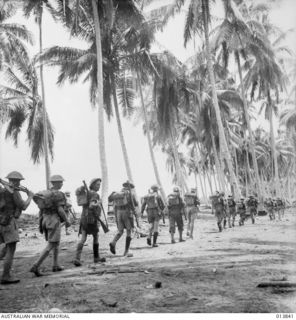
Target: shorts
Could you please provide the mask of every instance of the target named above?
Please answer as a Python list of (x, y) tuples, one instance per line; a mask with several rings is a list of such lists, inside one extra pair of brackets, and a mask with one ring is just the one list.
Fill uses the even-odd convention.
[(180, 213), (176, 214), (176, 213), (172, 214), (169, 214), (169, 232), (171, 233), (175, 233), (175, 225), (176, 223), (179, 231), (183, 231), (184, 224), (183, 221), (182, 214)]
[(148, 220), (148, 224), (149, 222), (150, 224), (156, 222), (160, 220), (160, 215), (158, 209), (147, 209)]
[(46, 241), (51, 242), (59, 242), (61, 239), (61, 224), (59, 216), (56, 214), (43, 214), (42, 223), (43, 233), (44, 231)]
[(131, 213), (127, 210), (119, 210), (118, 208), (116, 212), (117, 216), (117, 223), (118, 231), (123, 232), (125, 228), (127, 230), (132, 230), (133, 228), (133, 217), (131, 217)]
[(0, 225), (0, 244), (3, 243), (7, 244), (17, 242), (19, 242), (19, 237), (18, 226), (15, 218), (12, 217), (9, 224), (6, 226), (4, 226)]
[(197, 218), (198, 210), (198, 208), (194, 206), (190, 207), (186, 207), (186, 211), (188, 220), (190, 223), (192, 220)]

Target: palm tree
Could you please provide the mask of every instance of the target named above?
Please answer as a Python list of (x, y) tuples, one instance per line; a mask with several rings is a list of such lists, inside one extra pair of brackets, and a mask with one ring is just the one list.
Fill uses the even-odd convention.
[[(23, 0), (23, 9), (25, 17), (28, 18), (32, 15), (36, 16), (35, 17), (35, 21), (38, 25), (39, 31), (39, 55), (43, 50), (43, 16), (44, 8), (48, 8), (51, 12), (53, 9), (47, 0)], [(42, 64), (39, 66), (40, 70), (40, 82), (41, 88), (42, 106), (43, 110), (42, 117), (44, 132), (44, 148), (45, 164), (46, 182), (46, 186), (48, 190), (50, 188), (50, 184), (49, 180), (50, 176), (50, 165), (48, 151), (49, 147), (47, 122), (48, 122), (47, 116), (46, 105), (45, 91), (44, 84), (44, 79), (43, 66)]]
[[(1, 111), (3, 111), (5, 117), (0, 120), (8, 123), (6, 134), (6, 138), (10, 137), (14, 140), (14, 144), (17, 145), (19, 134), (26, 121), (27, 123), (27, 138), (31, 151), (31, 157), (34, 163), (39, 163), (41, 155), (44, 155), (45, 149), (44, 151), (43, 137), (46, 132), (44, 129), (42, 118), (43, 110), (42, 105), (42, 101), (38, 93), (38, 79), (36, 70), (34, 64), (24, 52), (20, 52), (18, 56), (15, 55), (15, 61), (11, 66), (5, 65), (2, 70), (3, 78), (5, 81), (0, 84)], [(53, 158), (53, 130), (50, 122), (47, 116), (48, 137), (50, 154)]]

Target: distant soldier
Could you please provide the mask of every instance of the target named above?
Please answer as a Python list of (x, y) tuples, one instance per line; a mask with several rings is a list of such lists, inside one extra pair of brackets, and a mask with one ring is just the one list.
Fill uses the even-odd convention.
[(223, 203), (224, 213), (223, 224), (223, 228), (226, 229), (226, 225), (228, 221), (228, 223), (229, 228), (231, 228), (230, 219), (229, 211), (227, 209), (227, 201), (225, 197), (225, 193), (222, 191), (220, 194), (221, 199)]
[(134, 185), (128, 181), (123, 184), (123, 189), (119, 192), (114, 192), (109, 196), (108, 201), (114, 203), (114, 208), (116, 213), (117, 219), (117, 225), (118, 231), (111, 243), (109, 244), (111, 253), (116, 254), (116, 243), (121, 237), (125, 228), (127, 233), (125, 247), (124, 256), (130, 257), (134, 256), (128, 252), (130, 247), (132, 230), (134, 227), (133, 215), (136, 215), (136, 207), (138, 207), (138, 203), (135, 198), (135, 197), (132, 193), (132, 189), (134, 189)]
[(199, 211), (200, 200), (198, 198), (196, 193), (196, 189), (192, 188), (190, 193), (186, 193), (184, 196), (185, 207), (187, 219), (188, 220), (187, 231), (187, 236), (189, 236), (192, 240), (193, 238), (194, 223), (197, 217), (197, 215)]
[(249, 213), (249, 215), (252, 221), (252, 224), (256, 223), (255, 222), (255, 217), (257, 214), (258, 201), (257, 200), (252, 194), (247, 200), (247, 206)]
[(42, 193), (34, 195), (35, 202), (38, 204), (39, 208), (45, 207), (42, 209), (40, 209), (40, 230), (45, 236), (45, 240), (47, 241), (47, 245), (41, 254), (39, 258), (34, 264), (30, 270), (30, 272), (34, 273), (37, 277), (43, 276), (39, 269), (42, 263), (48, 256), (51, 251), (53, 251), (53, 263), (52, 272), (59, 272), (65, 269), (64, 267), (59, 265), (58, 259), (60, 242), (61, 238), (61, 229), (62, 223), (65, 223), (67, 227), (70, 226), (70, 223), (65, 212), (66, 200), (64, 193), (60, 191), (63, 185), (64, 180), (62, 176), (58, 175), (53, 175), (50, 180), (52, 187), (48, 193), (43, 193), (43, 200), (42, 198)]
[[(88, 235), (92, 235), (93, 239), (93, 258), (94, 263), (106, 262), (106, 258), (100, 258), (99, 251), (99, 238), (98, 234), (99, 230), (98, 220), (101, 214), (101, 200), (98, 192), (100, 188), (101, 182), (101, 178), (95, 178), (91, 180), (89, 186), (89, 190), (87, 190), (87, 186), (82, 186), (76, 190), (76, 193), (78, 205), (82, 205), (83, 208), (80, 221), (80, 225), (78, 235), (82, 235), (80, 241), (77, 246), (75, 259), (73, 260), (74, 265), (78, 267), (82, 265), (81, 261), (81, 257), (82, 251)], [(80, 202), (80, 197), (84, 198), (84, 201)]]
[(28, 197), (26, 201), (23, 200), (19, 192), (20, 181), (25, 179), (18, 171), (13, 171), (7, 175), (8, 183), (4, 185), (4, 188), (0, 187), (0, 244), (5, 243), (5, 248), (2, 253), (4, 257), (3, 271), (1, 281), (2, 285), (10, 284), (17, 283), (21, 280), (14, 278), (11, 274), (11, 270), (17, 242), (19, 242), (19, 238), (17, 220), (21, 214), (22, 211), (27, 209), (33, 197), (33, 193), (25, 189), (24, 191), (27, 193)]
[(158, 235), (159, 220), (165, 207), (164, 203), (161, 197), (158, 193), (159, 187), (156, 185), (151, 186), (151, 187), (152, 192), (147, 194), (144, 198), (144, 200), (141, 207), (141, 214), (143, 215), (144, 210), (146, 209), (148, 217), (148, 221), (150, 225), (149, 234), (147, 238), (147, 243), (150, 247), (151, 245), (151, 238), (153, 233), (153, 242), (152, 246), (157, 247), (158, 245), (156, 244)]
[(211, 196), (210, 199), (212, 203), (212, 209), (216, 217), (217, 221), (217, 225), (220, 232), (222, 232), (222, 221), (224, 220), (225, 214), (225, 202), (223, 198), (219, 192), (217, 191), (216, 190), (216, 195)]
[(185, 213), (185, 204), (180, 194), (180, 191), (178, 187), (173, 188), (173, 193), (169, 195), (167, 201), (168, 207), (169, 225), (170, 225), (169, 229), (171, 236), (171, 243), (175, 243), (174, 235), (175, 233), (175, 225), (177, 224), (178, 229), (179, 233), (179, 242), (181, 242), (185, 241), (182, 237), (183, 229), (184, 225), (183, 220), (183, 214), (185, 218), (186, 221), (187, 219)]
[(284, 203), (282, 199), (278, 197), (276, 200), (276, 212), (277, 210), (279, 220), (281, 220), (282, 215), (283, 217), (284, 207)]
[(237, 213), (238, 213), (240, 217), (239, 224), (240, 226), (244, 225), (244, 223), (246, 219), (246, 207), (245, 203), (244, 198), (241, 198), (237, 206)]
[(275, 220), (274, 205), (274, 204), (271, 198), (267, 198), (264, 202), (264, 206), (265, 206), (267, 212), (268, 212), (270, 220)]
[(236, 204), (235, 200), (234, 200), (232, 195), (229, 195), (227, 201), (227, 208), (229, 219), (230, 220), (232, 220), (232, 227), (236, 226), (235, 225), (236, 209)]

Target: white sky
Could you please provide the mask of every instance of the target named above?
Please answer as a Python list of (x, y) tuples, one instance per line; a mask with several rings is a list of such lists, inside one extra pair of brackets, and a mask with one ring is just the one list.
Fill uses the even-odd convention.
[[(56, 84), (58, 69), (45, 68), (46, 103), (49, 116), (55, 130), (55, 157), (51, 167), (52, 174), (60, 174), (65, 178), (64, 189), (71, 191), (73, 203), (75, 203), (74, 194), (75, 189), (80, 186), (83, 179), (87, 181), (94, 177), (100, 176), (100, 169), (97, 136), (97, 111), (92, 109), (89, 102), (88, 89), (88, 84), (77, 84), (71, 85), (67, 83), (60, 88)], [(40, 165), (34, 165), (30, 159), (29, 149), (25, 141), (24, 133), (21, 137), (18, 148), (14, 147), (11, 140), (4, 141), (3, 129), (0, 138), (0, 177), (5, 177), (8, 172), (15, 170), (20, 171), (26, 179), (23, 184), (35, 192), (45, 188), (45, 170), (43, 160)], [(143, 196), (155, 181), (146, 138), (142, 132), (142, 125), (135, 126), (132, 122), (122, 121), (123, 127), (132, 170), (138, 194)], [(106, 146), (109, 174), (109, 191), (117, 190), (126, 179), (126, 175), (115, 119), (110, 122), (105, 121), (105, 130)], [(193, 45), (183, 48), (183, 39), (184, 13), (169, 23), (165, 31), (157, 36), (157, 40), (178, 57), (182, 62), (193, 54)], [(53, 22), (51, 18), (46, 14), (44, 18), (44, 48), (50, 47), (54, 45), (80, 47), (85, 45), (79, 41), (74, 39), (69, 40), (69, 35), (61, 26)], [(273, 22), (284, 30), (296, 27), (296, 0), (284, 0), (277, 2), (270, 16)], [(167, 193), (171, 191), (171, 178), (165, 167), (165, 157), (158, 150), (156, 154), (161, 178)], [(32, 20), (26, 21), (21, 15), (17, 15), (14, 20), (20, 23), (25, 23), (29, 29), (34, 33), (36, 42), (32, 50), (33, 55), (38, 52), (38, 32), (37, 27)], [(295, 32), (287, 39), (290, 45), (295, 50)], [(33, 203), (27, 211), (36, 211), (37, 207)], [(223, 14), (219, 5), (216, 10), (219, 15)], [(189, 179), (189, 187), (193, 186), (193, 180)]]

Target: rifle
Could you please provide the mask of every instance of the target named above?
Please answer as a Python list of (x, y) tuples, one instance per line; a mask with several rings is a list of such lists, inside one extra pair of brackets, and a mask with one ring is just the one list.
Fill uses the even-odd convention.
[(135, 208), (134, 202), (133, 199), (133, 194), (132, 196), (130, 185), (128, 185), (128, 187), (130, 194), (132, 206), (131, 210), (132, 208), (132, 214), (135, 216), (136, 222), (137, 227), (140, 228), (140, 227), (137, 214)]
[[(109, 232), (109, 230), (108, 226), (106, 226), (104, 222), (99, 218), (101, 217), (99, 217), (97, 218), (101, 225), (104, 232), (105, 233)], [(87, 193), (87, 198), (88, 206), (90, 201), (89, 196), (89, 191), (85, 181), (83, 179), (83, 184)], [(101, 207), (102, 209), (102, 204)]]
[(27, 193), (29, 192), (27, 188), (22, 186), (19, 186), (17, 187), (4, 180), (0, 178), (0, 182), (9, 192), (13, 193), (15, 191), (13, 190), (20, 191)]

